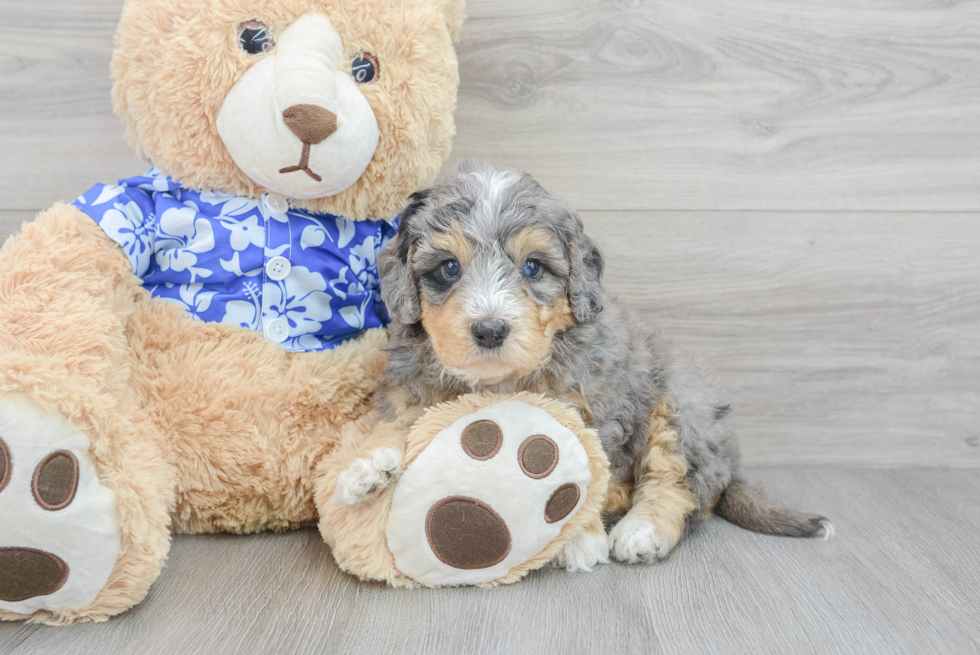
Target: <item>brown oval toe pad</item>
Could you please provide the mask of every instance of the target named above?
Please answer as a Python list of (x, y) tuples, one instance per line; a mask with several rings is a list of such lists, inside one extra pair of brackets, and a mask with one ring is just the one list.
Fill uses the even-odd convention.
[(2, 439), (0, 439), (0, 492), (4, 489), (9, 481), (12, 465), (10, 455), (6, 445)]
[(40, 550), (24, 548), (0, 548), (0, 600), (8, 602), (18, 602), (39, 596), (49, 595), (62, 587), (67, 579), (69, 572), (67, 564), (58, 557)]
[(563, 519), (574, 509), (578, 502), (580, 497), (580, 490), (577, 484), (569, 483), (561, 486), (554, 492), (548, 501), (545, 508), (545, 519), (547, 523), (554, 523)]
[(498, 424), (490, 420), (482, 420), (473, 423), (466, 427), (462, 434), (461, 440), (463, 451), (472, 458), (478, 460), (489, 460), (499, 452), (503, 441), (502, 431)]
[(502, 561), (510, 551), (511, 545), (510, 533), (503, 519), (488, 505), (472, 498), (461, 496), (452, 496), (440, 500), (431, 507), (426, 516), (426, 537), (433, 552), (440, 561), (455, 568), (468, 570), (487, 568), (495, 565)]
[(534, 479), (541, 479), (547, 477), (557, 466), (559, 458), (559, 450), (557, 444), (551, 439), (543, 435), (537, 435), (527, 438), (520, 446), (518, 452), (518, 462), (525, 474)]
[(79, 464), (77, 458), (71, 452), (62, 450), (51, 453), (36, 467), (32, 482), (32, 491), (37, 504), (45, 510), (56, 511), (64, 508), (71, 504), (77, 490), (79, 474)]

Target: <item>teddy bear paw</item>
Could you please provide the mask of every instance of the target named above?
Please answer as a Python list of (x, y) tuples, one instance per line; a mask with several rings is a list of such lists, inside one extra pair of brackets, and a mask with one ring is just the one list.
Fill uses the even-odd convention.
[[(463, 417), (439, 433), (403, 472), (393, 495), (391, 517), (387, 525), (388, 545), (400, 572), (426, 585), (484, 584), (504, 579), (512, 570), (527, 563), (558, 539), (563, 527), (583, 505), (591, 476), (588, 456), (577, 436), (542, 408), (513, 399), (492, 405)], [(579, 542), (589, 553), (575, 560), (578, 567), (602, 560), (601, 548), (590, 542)]]
[(596, 565), (609, 563), (609, 544), (605, 533), (599, 535), (588, 532), (582, 532), (566, 542), (554, 561), (555, 565), (573, 572), (591, 572)]
[(0, 399), (0, 512), (3, 528), (0, 532), (0, 610), (20, 614), (78, 608), (92, 603), (107, 581), (120, 551), (120, 531), (117, 520), (115, 494), (101, 484), (94, 465), (87, 435), (62, 416), (41, 411), (23, 397)]
[(385, 488), (397, 477), (402, 463), (402, 454), (398, 450), (386, 447), (375, 450), (370, 458), (359, 458), (353, 461), (339, 476), (334, 496), (336, 501), (343, 505), (353, 505), (361, 503)]
[(650, 522), (643, 519), (626, 516), (615, 525), (608, 536), (609, 548), (614, 558), (619, 561), (627, 563), (649, 563), (666, 557), (675, 545), (672, 539)]

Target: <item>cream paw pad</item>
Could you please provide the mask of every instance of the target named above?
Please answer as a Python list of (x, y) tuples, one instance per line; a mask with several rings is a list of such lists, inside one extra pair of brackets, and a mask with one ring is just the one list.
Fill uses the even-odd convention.
[[(541, 406), (520, 400), (506, 400), (481, 408), (458, 419), (438, 433), (406, 467), (393, 494), (391, 512), (386, 528), (387, 542), (399, 572), (424, 585), (474, 585), (498, 582), (555, 543), (564, 528), (584, 505), (593, 479), (590, 456), (579, 435)], [(582, 430), (593, 439), (592, 432)]]

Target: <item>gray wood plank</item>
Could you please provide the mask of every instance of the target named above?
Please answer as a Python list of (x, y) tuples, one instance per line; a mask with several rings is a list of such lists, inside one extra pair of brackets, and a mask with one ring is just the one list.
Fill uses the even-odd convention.
[(718, 369), (733, 401), (746, 460), (752, 464), (831, 463), (878, 466), (980, 466), (980, 283), (980, 215), (930, 214), (710, 213), (586, 212), (586, 229), (603, 247), (608, 270), (607, 287), (665, 328), (679, 345), (699, 351)]
[[(525, 168), (579, 207), (595, 209), (755, 209), (980, 210), (980, 40), (977, 35), (980, 7), (976, 2), (935, 3), (931, 0), (873, 3), (748, 0), (709, 0), (694, 4), (672, 0), (469, 0), (469, 18), (459, 50), (462, 77), (455, 158), (466, 153)], [(0, 0), (7, 35), (0, 46), (0, 209), (40, 209), (59, 199), (71, 199), (93, 183), (136, 174), (143, 168), (124, 142), (122, 126), (110, 113), (108, 62), (121, 0), (44, 0), (30, 3)]]
[(9, 32), (0, 45), (0, 173), (0, 209), (41, 210), (56, 201), (71, 201), (97, 182), (108, 182), (138, 174), (148, 169), (126, 144), (123, 125), (112, 113), (109, 67), (114, 35), (123, 0), (41, 0), (29, 3), (1, 0), (0, 11)]
[(875, 471), (783, 468), (752, 471), (774, 496), (829, 514), (837, 524), (837, 538), (829, 543), (757, 536), (713, 518), (666, 561), (649, 567), (608, 565), (589, 575), (545, 569), (514, 586), (490, 590), (462, 589), (398, 591), (353, 580), (338, 571), (327, 549), (312, 530), (279, 535), (176, 537), (168, 564), (143, 605), (105, 624), (52, 628), (0, 623), (0, 651), (11, 654), (58, 653), (305, 653), (340, 652), (567, 653), (650, 653), (687, 652), (758, 653), (977, 652), (980, 645), (980, 576), (975, 546), (980, 534), (980, 478), (975, 471)]
[(682, 0), (499, 0), (471, 3), (460, 49), (461, 81), (455, 156), (470, 154), (525, 169), (583, 209), (688, 209), (975, 210), (980, 208), (980, 3), (907, 0), (899, 2), (711, 0), (693, 3)]

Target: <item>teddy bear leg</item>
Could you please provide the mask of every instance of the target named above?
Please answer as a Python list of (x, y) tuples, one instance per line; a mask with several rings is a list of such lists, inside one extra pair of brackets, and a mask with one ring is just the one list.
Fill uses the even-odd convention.
[[(386, 527), (387, 542), (399, 572), (427, 585), (496, 584), (512, 582), (564, 553), (563, 565), (585, 571), (608, 558), (600, 514), (608, 476), (608, 464), (594, 433), (585, 429), (577, 411), (552, 400), (527, 393), (509, 397), (465, 397), (430, 409), (411, 431), (403, 472), (391, 497), (391, 508)], [(439, 430), (428, 442), (419, 439)], [(586, 529), (588, 537), (578, 537)]]
[(169, 547), (168, 508), (173, 496), (173, 478), (146, 423), (136, 416), (137, 403), (127, 388), (129, 361), (126, 327), (140, 289), (124, 254), (89, 218), (71, 206), (58, 205), (40, 215), (0, 249), (0, 403), (0, 564), (0, 619), (25, 619), (57, 624), (83, 620), (104, 620), (140, 601), (159, 572)]

